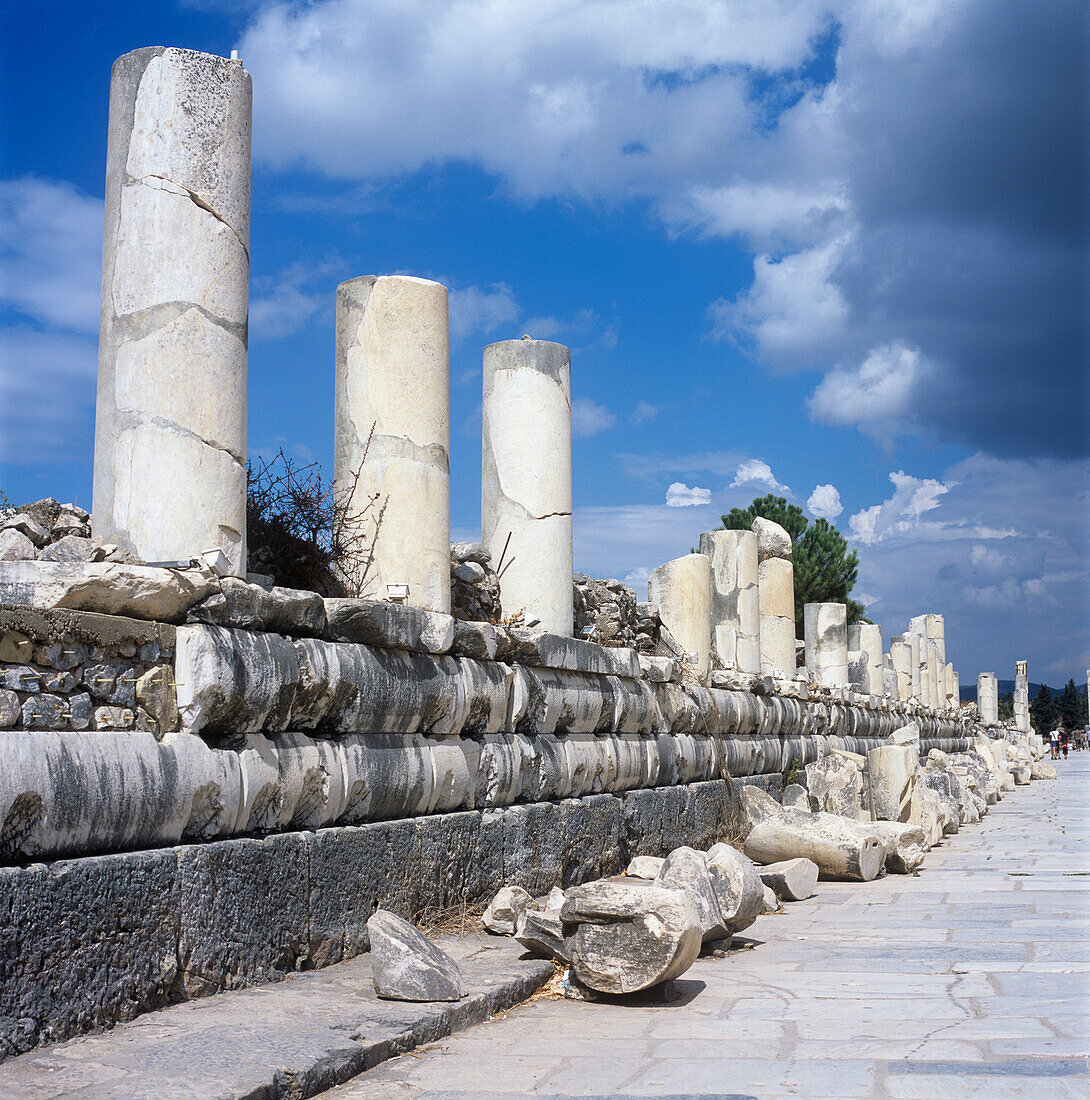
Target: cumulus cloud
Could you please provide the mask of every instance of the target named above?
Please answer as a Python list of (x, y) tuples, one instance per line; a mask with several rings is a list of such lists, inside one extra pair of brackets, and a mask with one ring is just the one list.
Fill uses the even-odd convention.
[(815, 517), (833, 520), (844, 511), (838, 489), (831, 484), (817, 485), (806, 502), (807, 510)]
[[(917, 478), (900, 471), (889, 473), (889, 478), (895, 490), (892, 496), (881, 504), (864, 509), (849, 517), (849, 530), (856, 541), (868, 545), (908, 534), (919, 534), (927, 522), (921, 518), (938, 507), (939, 498), (950, 491), (950, 486), (939, 480), (928, 478)], [(942, 526), (932, 521), (929, 534), (933, 537), (940, 533)]]
[(665, 500), (666, 506), (674, 508), (683, 507), (702, 506), (711, 502), (711, 489), (694, 486), (690, 487), (681, 482), (674, 482), (668, 486)]
[(293, 334), (301, 329), (322, 310), (332, 312), (334, 299), (331, 286), (333, 266), (329, 264), (309, 265), (299, 263), (290, 266), (276, 275), (255, 280), (249, 315), (249, 334), (252, 341), (279, 339)]
[(579, 397), (572, 400), (572, 431), (576, 438), (590, 437), (601, 433), (613, 427), (616, 422), (616, 416), (608, 407), (596, 403), (589, 398)]
[(637, 426), (642, 425), (656, 418), (660, 408), (643, 400), (638, 401), (629, 418), (631, 423)]
[(103, 213), (103, 200), (84, 194), (65, 181), (30, 176), (0, 181), (0, 301), (41, 324), (72, 332), (98, 335), (99, 325)]
[(761, 460), (754, 459), (742, 462), (736, 469), (734, 478), (729, 487), (734, 488), (748, 486), (765, 487), (772, 491), (790, 493), (788, 487), (782, 484), (775, 478), (769, 465)]
[(493, 284), (489, 287), (471, 286), (451, 289), (449, 295), (450, 322), (452, 334), (460, 340), (474, 333), (489, 334), (504, 325), (513, 325), (517, 320), (521, 311), (510, 286), (503, 282)]

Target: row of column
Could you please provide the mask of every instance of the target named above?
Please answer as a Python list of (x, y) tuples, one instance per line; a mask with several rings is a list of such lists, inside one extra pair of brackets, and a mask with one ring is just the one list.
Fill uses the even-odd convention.
[[(219, 548), (235, 575), (246, 575), (246, 403), (252, 81), (239, 60), (154, 46), (120, 57), (111, 78), (93, 501), (95, 535), (128, 547), (146, 561), (179, 561)], [(408, 586), (408, 603), (435, 611), (450, 611), (449, 330), (447, 289), (439, 283), (405, 276), (365, 277), (345, 281), (337, 290), (335, 386), (335, 493), (358, 515), (370, 501), (367, 594), (384, 597), (389, 585)], [(563, 345), (526, 338), (491, 345), (483, 353), (482, 541), (502, 567), (505, 608), (563, 635), (572, 633), (572, 521), (570, 355)]]

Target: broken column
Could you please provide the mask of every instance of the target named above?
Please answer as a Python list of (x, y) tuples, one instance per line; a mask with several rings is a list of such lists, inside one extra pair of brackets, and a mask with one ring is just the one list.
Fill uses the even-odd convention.
[(490, 345), (484, 352), (482, 468), (482, 541), (492, 554), (492, 565), (500, 573), (503, 607), (507, 613), (523, 612), (525, 622), (558, 634), (571, 635), (573, 623), (572, 569), (573, 565), (570, 351), (561, 344), (524, 338)]
[(897, 691), (896, 698), (902, 701), (907, 701), (912, 698), (913, 665), (912, 650), (911, 644), (902, 637), (893, 637), (890, 647), (890, 658), (896, 675)]
[(944, 666), (941, 660), (940, 651), (935, 641), (927, 640), (926, 645), (927, 704), (938, 711), (946, 707)]
[(144, 561), (186, 560), (214, 547), (223, 551), (232, 573), (246, 573), (246, 399), (249, 248), (251, 81), (241, 62), (183, 49), (151, 47), (129, 53), (116, 60), (111, 75), (93, 493), (94, 532), (101, 540), (131, 547)]
[(814, 603), (804, 605), (805, 658), (806, 666), (816, 675), (818, 683), (826, 687), (847, 687), (848, 675), (846, 605), (839, 603)]
[(753, 531), (757, 537), (758, 555), (758, 591), (760, 627), (761, 674), (792, 680), (796, 670), (795, 638), (796, 634), (791, 537), (783, 527), (759, 516), (753, 523)]
[(947, 663), (943, 671), (944, 683), (944, 695), (947, 708), (955, 708), (958, 704), (955, 684), (956, 674), (952, 663)]
[(712, 565), (705, 554), (690, 554), (665, 563), (653, 571), (648, 582), (648, 600), (657, 605), (662, 623), (682, 649), (692, 656), (694, 668), (702, 676), (710, 667), (712, 588)]
[(401, 275), (357, 277), (338, 285), (336, 305), (335, 424), (335, 489), (352, 513), (359, 516), (375, 497), (364, 523), (369, 561), (347, 565), (345, 581), (354, 594), (386, 599), (389, 585), (408, 585), (407, 604), (448, 614), (450, 610), (449, 430), (448, 289), (437, 282)]
[(981, 673), (977, 680), (977, 702), (979, 715), (982, 722), (986, 724), (998, 724), (998, 688), (997, 679), (994, 673)]
[(880, 697), (883, 693), (882, 673), (883, 663), (883, 644), (881, 627), (875, 624), (859, 623), (848, 627), (848, 651), (866, 654), (867, 660), (865, 680), (860, 681), (860, 687), (853, 681), (852, 686), (863, 693)]
[(1013, 696), (1013, 715), (1017, 729), (1026, 733), (1030, 732), (1028, 665), (1027, 661), (1017, 661), (1016, 666), (1016, 672)]
[(713, 651), (722, 665), (745, 673), (760, 674), (760, 628), (758, 544), (756, 535), (751, 531), (737, 530), (719, 530), (700, 534), (700, 552), (710, 559), (712, 580), (712, 611), (711, 618)]

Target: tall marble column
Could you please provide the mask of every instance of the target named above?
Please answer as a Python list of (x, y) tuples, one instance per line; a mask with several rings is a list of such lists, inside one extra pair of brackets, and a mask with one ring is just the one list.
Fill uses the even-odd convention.
[(796, 633), (792, 549), (791, 538), (782, 526), (760, 517), (753, 523), (758, 545), (758, 592), (759, 596), (761, 671), (762, 675), (793, 679), (797, 668), (795, 639)]
[(757, 536), (751, 531), (737, 530), (719, 530), (700, 534), (700, 552), (710, 559), (712, 574), (712, 649), (723, 667), (732, 667), (743, 673), (760, 674), (760, 621)]
[(998, 720), (998, 690), (997, 679), (994, 673), (980, 673), (977, 679), (977, 702), (979, 715), (982, 722), (986, 724), (996, 724)]
[(882, 674), (883, 662), (883, 642), (881, 628), (878, 624), (860, 623), (848, 626), (848, 650), (867, 654), (867, 670), (866, 679), (858, 690), (870, 695), (879, 696), (883, 694)]
[(508, 614), (522, 610), (527, 624), (537, 619), (544, 630), (570, 636), (573, 626), (573, 562), (570, 351), (561, 344), (525, 338), (492, 344), (484, 350), (482, 470), (482, 542), (491, 551), (493, 567), (499, 570), (503, 607)]
[(846, 605), (839, 603), (816, 603), (804, 605), (805, 658), (807, 667), (816, 675), (819, 683), (827, 687), (848, 687), (848, 641), (846, 619)]
[(1031, 728), (1029, 713), (1029, 696), (1028, 665), (1027, 661), (1017, 661), (1016, 666), (1016, 672), (1013, 696), (1013, 714), (1017, 729), (1023, 732), (1029, 732)]
[(385, 600), (389, 584), (408, 584), (407, 603), (427, 610), (450, 613), (449, 347), (447, 288), (437, 282), (401, 275), (360, 277), (341, 283), (336, 298), (335, 409), (335, 484), (338, 495), (357, 514), (377, 495), (365, 528), (370, 541), (370, 564), (364, 576), (348, 578), (360, 585), (362, 595)]
[(184, 49), (149, 47), (119, 57), (111, 72), (93, 494), (94, 531), (99, 538), (131, 547), (144, 561), (187, 559), (213, 547), (224, 551), (233, 572), (244, 575), (246, 559), (246, 397), (251, 131), (251, 79), (240, 62)]
[(710, 669), (713, 592), (712, 567), (708, 557), (701, 553), (687, 555), (665, 563), (652, 572), (648, 582), (648, 600), (657, 606), (663, 624), (684, 651), (695, 655), (695, 669), (701, 676)]
[(932, 709), (939, 710), (945, 709), (946, 704), (945, 693), (944, 667), (940, 659), (940, 652), (936, 643), (928, 640), (925, 645), (926, 652), (925, 659), (925, 668), (927, 679), (927, 703)]

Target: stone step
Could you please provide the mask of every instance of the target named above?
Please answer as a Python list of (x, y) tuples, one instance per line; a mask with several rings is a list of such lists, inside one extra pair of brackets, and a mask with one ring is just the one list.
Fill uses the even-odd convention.
[(461, 1002), (424, 1004), (379, 1000), (374, 991), (369, 954), (314, 972), (295, 973), (281, 982), (217, 995), (155, 1011), (105, 1032), (42, 1048), (0, 1064), (0, 1094), (8, 1100), (35, 1100), (76, 1095), (87, 1100), (229, 1100), (251, 1098), (300, 1100), (344, 1082), (386, 1060), (480, 1022), (526, 999), (552, 977), (553, 963), (524, 956), (522, 946), (504, 937), (472, 936), (436, 941), (462, 965), (469, 992)]

